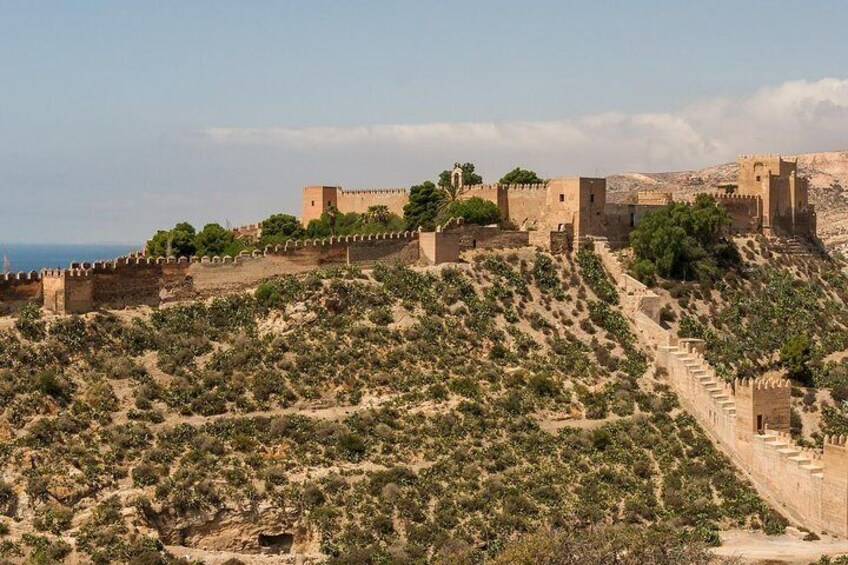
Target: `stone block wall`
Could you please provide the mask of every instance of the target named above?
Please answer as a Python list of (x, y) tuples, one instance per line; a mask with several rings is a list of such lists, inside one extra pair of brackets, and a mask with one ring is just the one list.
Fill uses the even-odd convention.
[(405, 189), (356, 190), (342, 190), (340, 189), (338, 193), (338, 205), (339, 211), (347, 212), (365, 213), (370, 206), (379, 205), (385, 205), (391, 213), (403, 216), (403, 208), (409, 199), (409, 192)]
[(460, 236), (459, 232), (439, 231), (434, 232), (424, 232), (420, 234), (420, 258), (422, 263), (426, 265), (437, 265), (449, 262), (455, 262), (459, 260), (460, 250)]
[(32, 272), (19, 272), (0, 275), (0, 315), (8, 313), (29, 302), (40, 302), (42, 298), (42, 282), (40, 273)]
[(459, 244), (462, 251), (473, 249), (505, 249), (525, 247), (530, 245), (530, 237), (533, 232), (512, 230), (504, 230), (496, 226), (482, 226), (464, 223), (461, 218), (454, 218), (436, 230), (459, 234)]
[[(796, 522), (816, 532), (825, 532), (844, 537), (848, 536), (848, 442), (845, 436), (825, 438), (823, 451), (798, 447), (788, 434), (791, 385), (785, 380), (764, 378), (737, 380), (731, 385), (717, 376), (715, 370), (704, 358), (704, 342), (696, 339), (679, 340), (653, 320), (652, 292), (648, 289), (643, 290), (626, 275), (605, 241), (595, 241), (595, 248), (618, 286), (626, 312), (631, 316), (640, 338), (656, 350), (656, 363), (667, 370), (669, 380), (682, 405), (698, 422), (709, 437), (738, 466), (747, 472), (761, 495), (780, 508)], [(637, 304), (635, 311), (627, 309), (627, 304)]]
[(763, 211), (762, 208), (762, 199), (756, 195), (734, 194), (727, 194), (718, 192), (709, 194), (716, 199), (719, 205), (727, 211), (731, 218), (731, 224), (730, 229), (731, 233), (737, 234), (752, 233), (757, 231), (761, 228)]
[(87, 312), (94, 309), (94, 279), (90, 270), (77, 268), (72, 268), (65, 270), (57, 270), (45, 271), (42, 278), (43, 286), (43, 296), (44, 306), (55, 313), (64, 314), (75, 314)]
[(378, 262), (402, 263), (407, 265), (416, 263), (419, 259), (419, 243), (416, 238), (410, 237), (408, 238), (382, 239), (366, 240), (348, 243), (348, 253), (347, 260), (350, 264), (354, 264), (369, 268)]

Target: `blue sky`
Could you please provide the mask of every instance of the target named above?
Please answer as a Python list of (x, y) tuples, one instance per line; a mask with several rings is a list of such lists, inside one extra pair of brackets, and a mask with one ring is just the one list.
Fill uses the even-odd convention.
[(64, 2), (0, 2), (0, 241), (140, 241), (156, 229), (178, 221), (247, 223), (277, 211), (298, 212), (301, 186), (322, 183), (358, 187), (405, 186), (430, 178), (457, 160), (472, 160), (491, 181), (518, 164), (550, 176), (696, 167), (732, 159), (735, 153), (761, 151), (799, 152), (838, 149), (848, 126), (848, 7), (842, 2), (444, 2)]

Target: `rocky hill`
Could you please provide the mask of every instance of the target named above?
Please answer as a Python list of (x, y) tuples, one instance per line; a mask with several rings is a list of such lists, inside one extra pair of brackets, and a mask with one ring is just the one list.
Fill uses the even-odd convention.
[[(462, 265), (427, 269), (379, 266), (372, 271), (339, 268), (269, 281), (254, 291), (168, 307), (45, 319), (28, 310), (0, 335), (0, 555), (15, 562), (174, 563), (180, 555), (210, 563), (295, 562), (295, 557), (334, 563), (477, 563), (490, 558), (532, 564), (533, 543), (555, 543), (545, 532), (591, 532), (604, 527), (626, 528), (602, 535), (603, 544), (642, 539), (640, 550), (627, 541), (627, 553), (645, 563), (706, 563), (698, 544), (717, 544), (721, 530), (742, 527), (780, 533), (786, 524), (716, 450), (653, 367), (620, 307), (618, 294), (592, 252), (554, 257), (528, 247), (514, 252), (470, 253)], [(602, 549), (598, 541), (556, 538), (563, 546)]]
[[(798, 159), (800, 174), (809, 177), (811, 186), (810, 199), (817, 209), (819, 236), (828, 248), (845, 252), (848, 247), (848, 198), (845, 194), (845, 189), (848, 185), (848, 152), (824, 152), (803, 154), (785, 157)], [(698, 170), (662, 173), (630, 173), (615, 175), (607, 178), (610, 201), (624, 201), (640, 190), (653, 190), (666, 191), (681, 195), (690, 195), (706, 190), (714, 190), (719, 184), (736, 182), (737, 163), (727, 163)]]

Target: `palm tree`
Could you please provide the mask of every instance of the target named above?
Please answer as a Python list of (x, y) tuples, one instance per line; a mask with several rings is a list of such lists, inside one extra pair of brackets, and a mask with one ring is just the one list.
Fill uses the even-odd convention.
[(331, 236), (336, 236), (336, 230), (337, 210), (335, 206), (330, 205), (326, 212), (327, 221), (331, 232)]
[(381, 224), (385, 224), (390, 220), (391, 213), (387, 205), (373, 205), (368, 207), (368, 208), (364, 215), (366, 223), (373, 224), (377, 223)]

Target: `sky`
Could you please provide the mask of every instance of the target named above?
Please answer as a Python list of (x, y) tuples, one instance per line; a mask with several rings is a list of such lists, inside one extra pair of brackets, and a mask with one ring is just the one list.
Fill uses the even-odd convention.
[(740, 153), (771, 152), (794, 153), (848, 149), (848, 6), (842, 1), (541, 1), (310, 1), (26, 2), (0, 0), (0, 242), (142, 242), (156, 230), (186, 219), (201, 228), (207, 222), (250, 224), (276, 212), (299, 213), (301, 187), (314, 183), (353, 188), (406, 187), (434, 177), (457, 161), (473, 161), (487, 182), (518, 166), (533, 169), (544, 177), (680, 170), (727, 162)]

